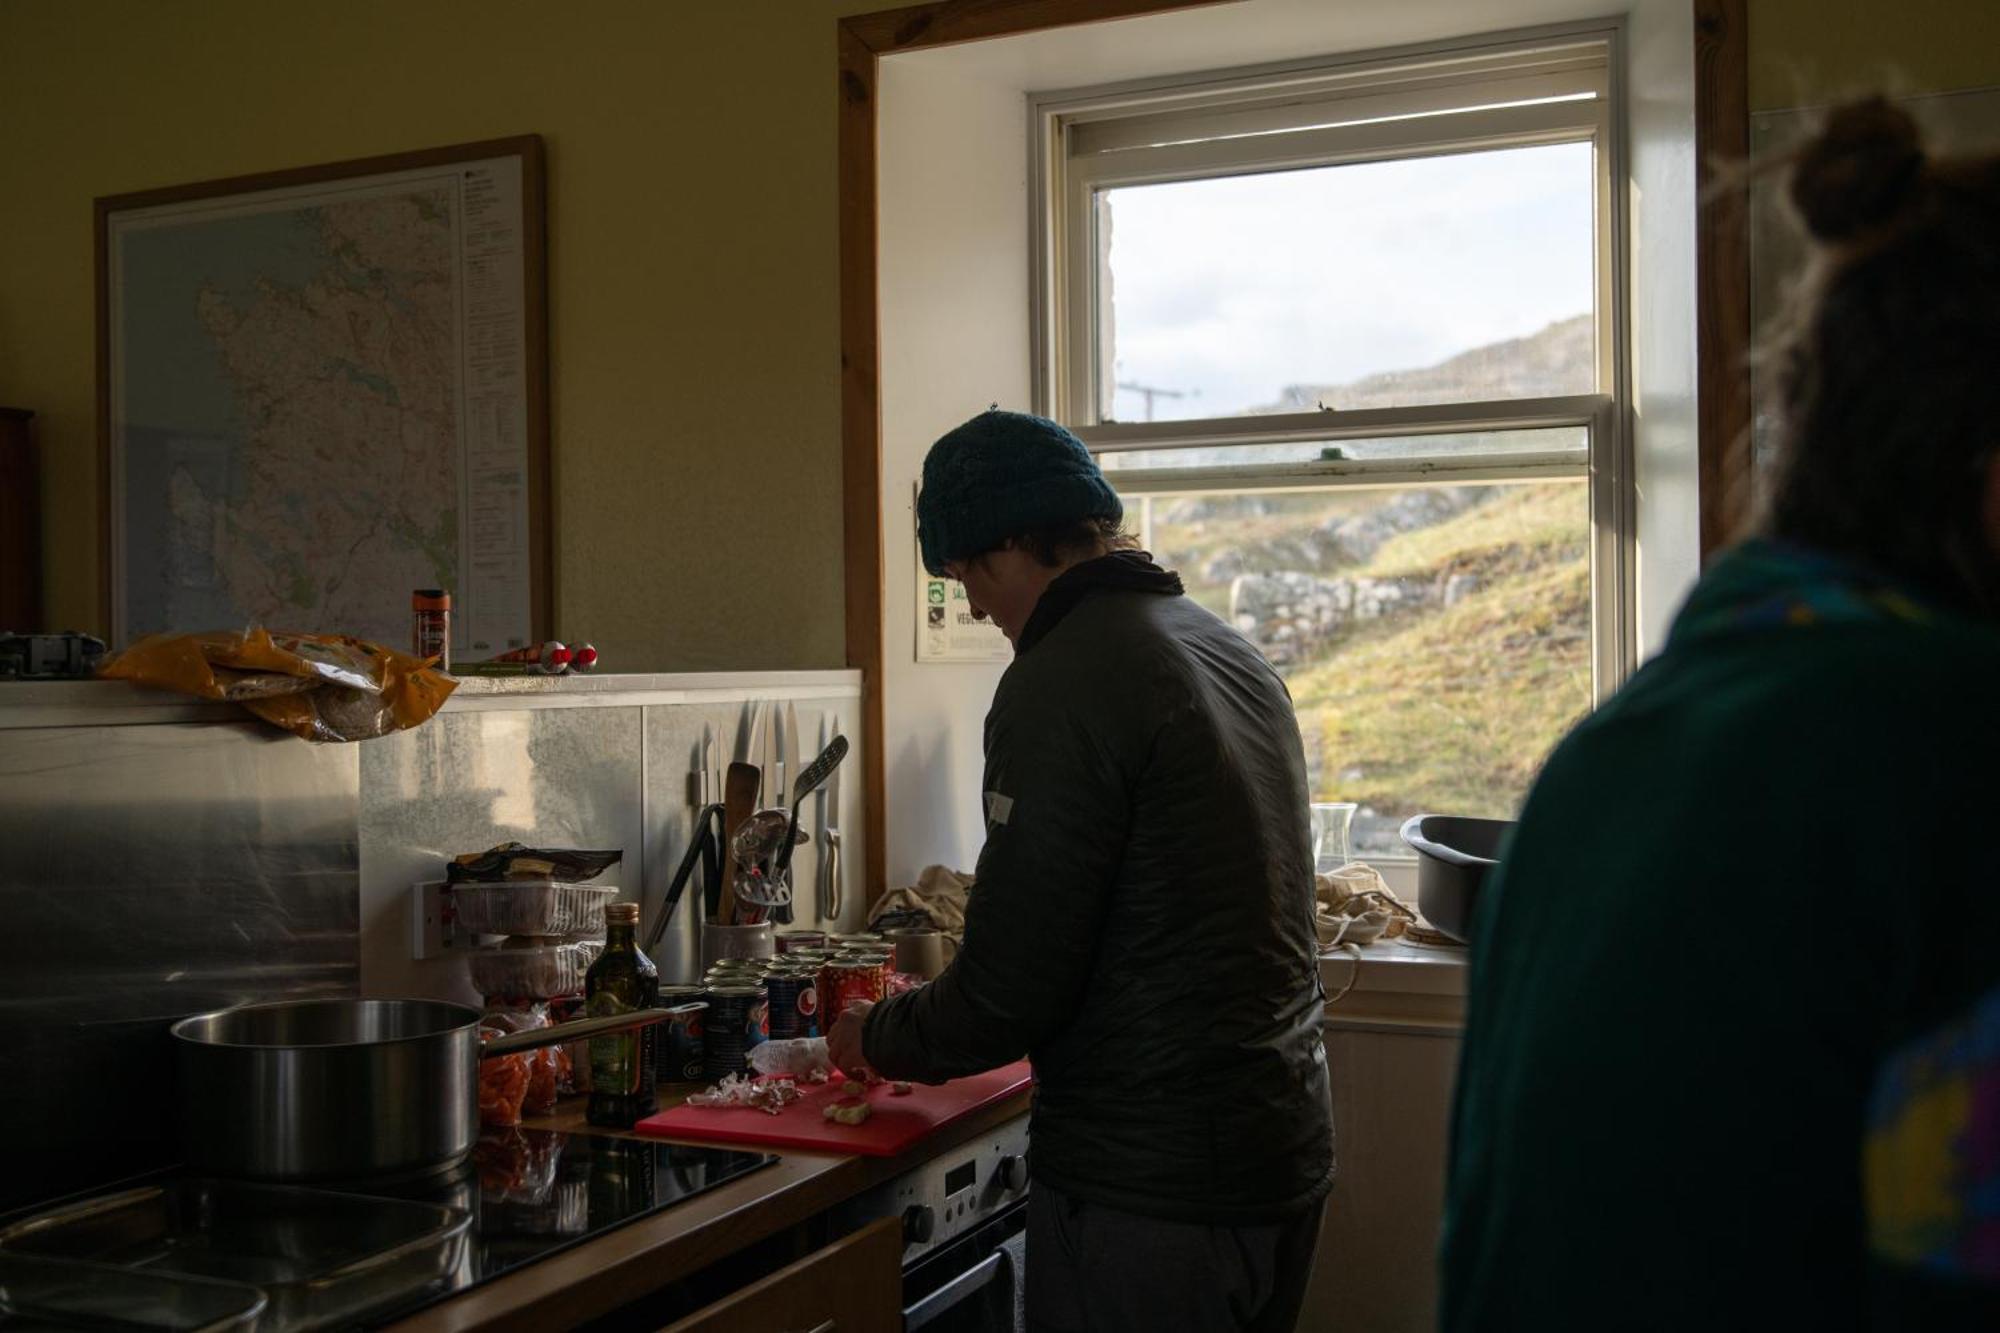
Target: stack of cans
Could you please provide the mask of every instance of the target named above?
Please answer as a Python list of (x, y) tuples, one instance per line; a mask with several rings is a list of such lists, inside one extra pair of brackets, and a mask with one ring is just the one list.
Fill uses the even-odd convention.
[(704, 1043), (706, 987), (699, 985), (662, 985), (659, 990), (658, 1006), (670, 1012), (670, 1016), (651, 1030), (658, 1050), (656, 1065), (659, 1079), (664, 1082), (701, 1082), (707, 1078)]
[(818, 961), (787, 954), (775, 961), (761, 979), (767, 1002), (767, 1033), (773, 1041), (819, 1036), (817, 989)]
[(843, 949), (822, 963), (818, 975), (818, 997), (829, 1024), (853, 1004), (861, 1002), (877, 1003), (884, 998), (892, 953), (886, 945)]

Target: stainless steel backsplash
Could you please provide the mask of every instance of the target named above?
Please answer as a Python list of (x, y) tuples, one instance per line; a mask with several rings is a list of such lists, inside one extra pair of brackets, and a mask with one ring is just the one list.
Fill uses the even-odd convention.
[(358, 985), (358, 754), (352, 746), (311, 746), (252, 722), (0, 728), (0, 954), (0, 1129), (9, 1169), (0, 1173), (0, 1208), (102, 1183), (174, 1160), (172, 1061), (166, 1027), (177, 1017), (248, 1000), (354, 993)]
[[(729, 759), (746, 694), (788, 693), (797, 709), (809, 759), (823, 711), (837, 710), (859, 742), (858, 688), (817, 676), (773, 692), (742, 676), (721, 688), (669, 689), (645, 678), (592, 680), (549, 698), (482, 694), (476, 686), (422, 728), (357, 745), (311, 745), (217, 707), (188, 705), (116, 684), (0, 686), (0, 1140), (0, 1211), (170, 1163), (175, 1158), (170, 1021), (240, 1001), (321, 995), (425, 996), (477, 1003), (459, 958), (412, 959), (411, 883), (442, 877), (445, 858), (503, 841), (622, 850), (623, 862), (606, 876), (653, 921), (693, 824), (688, 780), (705, 723), (718, 734), (717, 760)], [(821, 923), (810, 907), (817, 846), (801, 847), (795, 866), (803, 891), (798, 924), (859, 928), (863, 915), (859, 744), (844, 774), (847, 906), (839, 923)], [(694, 980), (701, 902), (690, 892), (654, 956), (666, 980)]]

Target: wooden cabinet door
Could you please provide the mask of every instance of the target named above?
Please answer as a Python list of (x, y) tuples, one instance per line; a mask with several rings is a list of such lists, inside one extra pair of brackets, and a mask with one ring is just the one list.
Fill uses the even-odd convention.
[(42, 622), (40, 600), (40, 497), (38, 473), (29, 431), (30, 412), (0, 406), (0, 632), (32, 633), (48, 629)]
[(903, 1234), (899, 1217), (880, 1220), (667, 1327), (662, 1333), (901, 1333)]

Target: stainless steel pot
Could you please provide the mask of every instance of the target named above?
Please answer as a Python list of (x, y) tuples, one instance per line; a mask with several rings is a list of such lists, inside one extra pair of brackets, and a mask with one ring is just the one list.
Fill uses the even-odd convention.
[(439, 1001), (332, 999), (246, 1005), (183, 1019), (169, 1029), (176, 1044), (180, 1125), (187, 1165), (215, 1175), (277, 1181), (356, 1180), (420, 1173), (456, 1164), (470, 1153), (479, 1132), (478, 1063), (481, 1057), (507, 1054), (658, 1022), (663, 1009), (580, 1020), (480, 1041), (478, 1010)]

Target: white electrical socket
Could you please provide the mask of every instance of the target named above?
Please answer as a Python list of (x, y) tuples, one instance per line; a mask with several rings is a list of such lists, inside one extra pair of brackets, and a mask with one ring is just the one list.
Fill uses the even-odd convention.
[(452, 904), (448, 885), (443, 880), (411, 884), (410, 903), (412, 957), (419, 960), (437, 957), (456, 949), (458, 941), (452, 918)]

